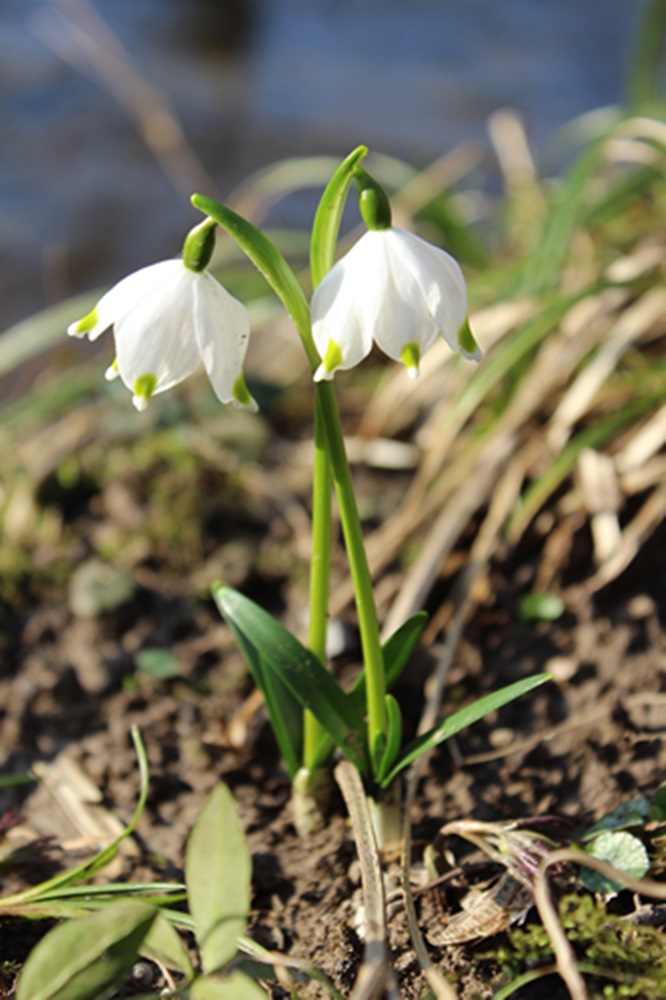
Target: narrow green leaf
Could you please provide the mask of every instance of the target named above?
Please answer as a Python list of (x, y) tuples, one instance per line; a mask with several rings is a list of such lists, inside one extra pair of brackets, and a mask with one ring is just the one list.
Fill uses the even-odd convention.
[(439, 725), (420, 737), (411, 744), (397, 763), (381, 783), (381, 787), (388, 787), (401, 771), (421, 755), (445, 741), (463, 729), (485, 716), (552, 679), (549, 674), (541, 674), (521, 680), (483, 697), (452, 715)]
[(257, 228), (229, 208), (206, 196), (195, 194), (191, 199), (193, 206), (207, 215), (228, 232), (264, 277), (292, 317), (304, 344), (312, 370), (318, 366), (320, 359), (311, 336), (309, 305), (293, 271), (283, 256), (270, 240)]
[(367, 154), (367, 147), (359, 146), (343, 161), (332, 176), (321, 197), (312, 226), (310, 256), (313, 287), (317, 286), (333, 265), (340, 222), (346, 198), (355, 168)]
[(168, 968), (178, 970), (189, 980), (193, 978), (194, 972), (187, 950), (180, 936), (174, 926), (159, 912), (156, 918), (147, 933), (140, 948), (140, 953)]
[[(422, 611), (412, 616), (397, 629), (382, 646), (386, 678), (386, 688), (390, 688), (399, 678), (420, 638), (428, 620), (428, 612)], [(363, 670), (356, 679), (349, 692), (360, 712), (365, 712), (365, 670)]]
[(263, 651), (257, 648), (246, 633), (228, 621), (250, 668), (254, 681), (262, 692), (271, 724), (277, 743), (292, 781), (302, 764), (303, 744), (303, 712), (301, 703), (282, 680), (278, 673), (272, 669)]
[[(555, 287), (562, 270), (577, 225), (583, 212), (585, 196), (591, 179), (598, 167), (605, 148), (605, 142), (608, 136), (606, 132), (589, 143), (579, 155), (562, 184), (556, 203), (547, 219), (540, 237), (523, 273), (522, 283), (518, 293), (522, 295), (538, 295)], [(620, 120), (618, 115), (612, 127)]]
[[(53, 899), (59, 889), (67, 890), (71, 886), (90, 878), (111, 862), (116, 855), (120, 843), (134, 831), (144, 809), (148, 793), (149, 773), (146, 752), (138, 728), (134, 725), (131, 730), (131, 734), (138, 761), (141, 782), (139, 799), (132, 819), (124, 831), (105, 848), (91, 859), (33, 887), (3, 899), (0, 903), (1, 910), (6, 913), (23, 908), (27, 904), (37, 902), (43, 897)], [(64, 891), (62, 895), (67, 896), (68, 892)]]
[(362, 773), (367, 770), (365, 751), (365, 723), (352, 698), (344, 691), (313, 654), (279, 623), (260, 607), (231, 587), (219, 585), (213, 587), (213, 596), (220, 611), (245, 650), (251, 646), (261, 655), (266, 666), (277, 674), (303, 706), (311, 711), (339, 748)]
[(155, 908), (136, 901), (120, 901), (86, 917), (70, 920), (57, 926), (44, 937), (32, 951), (21, 973), (15, 1000), (98, 1000), (109, 995), (130, 971), (143, 941), (158, 912)]
[(383, 779), (392, 766), (399, 752), (402, 742), (402, 718), (399, 704), (393, 696), (389, 694), (386, 697), (387, 727), (386, 745), (380, 762), (375, 775), (377, 782), (381, 785)]
[(250, 903), (251, 858), (231, 793), (225, 785), (219, 784), (210, 794), (190, 834), (186, 852), (185, 872), (190, 912), (195, 922), (195, 934), (200, 950), (203, 968), (206, 973), (211, 973), (224, 967), (236, 954), (239, 936), (244, 932)]
[(422, 610), (412, 616), (400, 626), (386, 641), (383, 645), (383, 652), (387, 687), (392, 686), (399, 678), (420, 639), (428, 620), (428, 613)]
[[(621, 872), (633, 878), (642, 878), (649, 869), (649, 859), (644, 845), (637, 837), (625, 831), (608, 831), (599, 835), (587, 848), (588, 853), (592, 856), (610, 863)], [(584, 868), (580, 875), (580, 880), (590, 891), (605, 894), (616, 894), (622, 890), (622, 884), (609, 879), (597, 872)]]
[(204, 977), (196, 980), (190, 989), (191, 1000), (266, 1000), (266, 994), (257, 983), (241, 972), (234, 972), (229, 976), (219, 980), (215, 980)]
[(628, 102), (633, 112), (638, 109), (644, 112), (647, 105), (652, 101), (656, 102), (661, 99), (660, 86), (660, 66), (663, 70), (663, 49), (666, 32), (666, 0), (649, 0), (642, 7), (638, 30), (632, 47), (627, 85)]

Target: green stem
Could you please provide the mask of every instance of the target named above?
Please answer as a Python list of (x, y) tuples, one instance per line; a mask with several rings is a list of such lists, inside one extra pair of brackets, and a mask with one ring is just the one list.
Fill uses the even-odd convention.
[(374, 764), (383, 749), (387, 725), (385, 701), (385, 685), (384, 666), (371, 577), (364, 545), (362, 530), (333, 387), (330, 381), (315, 382), (315, 395), (326, 437), (327, 450), (338, 500), (340, 515), (354, 588), (366, 679), (370, 756)]
[[(322, 664), (326, 665), (327, 655), (326, 649), (332, 534), (332, 480), (320, 405), (318, 395), (315, 403), (312, 533), (312, 545), (310, 587), (309, 648), (318, 658)], [(327, 733), (312, 713), (306, 710), (304, 714), (304, 766), (311, 771), (318, 764), (317, 753)]]

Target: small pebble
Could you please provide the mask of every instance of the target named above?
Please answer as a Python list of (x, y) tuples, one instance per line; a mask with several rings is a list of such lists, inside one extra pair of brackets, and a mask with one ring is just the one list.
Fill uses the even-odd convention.
[(656, 609), (654, 600), (646, 594), (636, 596), (629, 601), (627, 607), (628, 613), (633, 619), (638, 620), (646, 618), (654, 614)]
[(571, 679), (575, 674), (578, 668), (578, 663), (573, 657), (557, 656), (550, 659), (547, 663), (545, 668), (547, 673), (551, 674), (556, 682), (565, 682)]

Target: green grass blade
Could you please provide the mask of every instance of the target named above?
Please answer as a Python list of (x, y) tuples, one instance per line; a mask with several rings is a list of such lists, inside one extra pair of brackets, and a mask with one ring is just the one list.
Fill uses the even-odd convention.
[(381, 782), (381, 787), (387, 788), (402, 770), (424, 753), (440, 744), (489, 713), (498, 709), (552, 679), (549, 674), (541, 674), (521, 680), (483, 697), (452, 715), (439, 725), (421, 736), (410, 745), (398, 762)]

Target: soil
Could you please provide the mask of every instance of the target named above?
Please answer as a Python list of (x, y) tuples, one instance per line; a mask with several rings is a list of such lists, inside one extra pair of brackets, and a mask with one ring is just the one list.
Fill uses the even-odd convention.
[[(41, 511), (57, 509), (63, 529), (48, 555), (33, 553), (35, 561), (3, 601), (0, 692), (3, 774), (19, 774), (67, 757), (98, 787), (108, 813), (127, 823), (134, 810), (140, 782), (129, 727), (140, 727), (151, 768), (149, 800), (130, 849), (106, 878), (179, 879), (186, 839), (209, 790), (222, 779), (232, 789), (254, 859), (253, 902), (249, 934), (263, 945), (318, 966), (349, 997), (363, 955), (358, 919), (360, 877), (356, 851), (340, 798), (335, 794), (325, 829), (303, 840), (292, 825), (289, 782), (240, 656), (206, 592), (207, 574), (221, 575), (297, 629), (306, 603), (307, 495), (289, 451), (299, 447), (284, 424), (276, 437), (259, 445), (263, 469), (221, 471), (214, 458), (200, 458), (186, 480), (198, 501), (194, 534), (167, 542), (154, 495), (160, 482), (175, 521), (185, 501), (164, 466), (143, 473), (130, 463), (104, 480), (93, 465), (67, 484), (43, 477), (38, 501)], [(448, 711), (514, 680), (546, 670), (555, 680), (469, 729), (433, 754), (419, 788), (413, 819), (414, 856), (417, 860), (445, 822), (466, 817), (489, 821), (555, 816), (568, 820), (566, 837), (573, 840), (612, 808), (632, 797), (655, 793), (666, 773), (666, 674), (663, 589), (666, 534), (662, 528), (621, 577), (594, 595), (585, 585), (593, 569), (590, 540), (585, 525), (575, 531), (555, 591), (563, 598), (565, 613), (555, 622), (525, 622), (517, 612), (520, 596), (529, 591), (546, 539), (534, 529), (492, 561), (483, 599), (476, 602), (448, 678), (445, 706)], [(53, 838), (29, 854), (29, 864), (8, 870), (3, 895), (91, 852), (95, 838), (75, 824), (47, 781), (1, 790), (0, 813), (20, 817), (20, 834)], [(499, 971), (486, 942), (430, 948), (435, 963), (455, 979), (460, 998), (489, 997)], [(132, 586), (107, 610), (87, 606), (86, 571), (95, 577), (100, 538), (121, 538), (114, 564), (120, 564), (131, 538), (149, 538), (146, 548), (130, 561)], [(428, 676), (442, 649), (445, 633), (440, 630), (418, 652), (396, 691), (411, 732), (418, 723)], [(1, 998), (11, 998), (15, 973), (45, 926), (4, 919), (0, 938)], [(403, 998), (418, 997), (423, 987), (400, 904), (390, 909), (391, 953)], [(362, 472), (361, 492), (387, 507), (403, 488), (403, 474)], [(177, 675), (161, 680), (136, 667), (138, 651), (163, 649), (175, 656)], [(417, 898), (424, 932), (443, 924), (445, 896), (433, 891)], [(345, 648), (335, 662), (339, 671), (354, 669), (357, 654), (352, 610), (343, 612)], [(435, 619), (450, 600), (454, 576), (443, 574), (430, 596), (428, 609)], [(143, 993), (152, 971), (141, 965), (119, 996)], [(322, 988), (309, 984), (302, 996), (323, 996)], [(336, 580), (344, 580), (344, 560), (337, 556)], [(549, 996), (561, 989), (553, 976)], [(288, 995), (276, 985), (273, 997)]]

